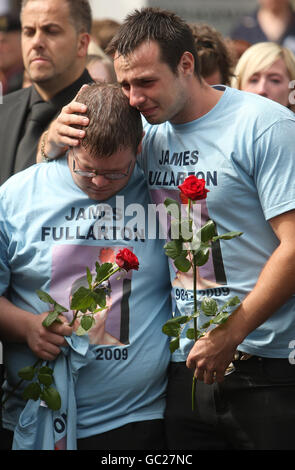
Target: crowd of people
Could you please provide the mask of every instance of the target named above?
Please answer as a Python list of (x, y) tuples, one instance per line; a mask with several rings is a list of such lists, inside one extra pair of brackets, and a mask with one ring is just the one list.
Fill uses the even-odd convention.
[[(3, 348), (0, 449), (39, 450), (295, 450), (293, 437), (295, 374), (292, 346), (295, 340), (295, 186), (294, 182), (295, 62), (295, 16), (290, 1), (260, 0), (257, 11), (246, 18), (226, 38), (210, 24), (190, 24), (171, 11), (148, 7), (131, 11), (120, 24), (112, 20), (93, 20), (89, 0), (22, 0), (19, 15), (7, 14), (0, 21), (0, 74), (4, 95), (0, 110), (0, 338)], [(167, 197), (179, 198), (178, 188), (187, 175), (203, 176), (209, 192), (200, 207), (202, 220), (214, 220), (216, 234), (237, 230), (243, 234), (229, 243), (216, 241), (211, 260), (201, 274), (205, 291), (221, 305), (234, 295), (242, 299), (224, 324), (214, 327), (197, 341), (188, 338), (184, 328), (177, 350), (171, 354), (162, 326), (173, 316), (185, 315), (191, 307), (192, 287), (176, 277), (175, 264), (166, 256), (162, 237), (149, 237), (152, 221), (148, 216), (150, 205), (162, 204)], [(110, 281), (106, 312), (98, 314), (94, 330), (81, 345), (66, 313), (48, 328), (42, 322), (49, 312), (35, 292), (43, 289), (70, 311), (71, 287), (84, 278), (87, 265), (92, 273), (98, 260), (113, 260), (117, 251), (128, 247), (139, 259), (139, 269)], [(18, 370), (38, 360), (59, 366), (76, 359), (75, 382), (66, 383), (66, 375), (56, 379), (74, 395), (75, 405), (57, 412), (23, 399), (24, 383), (18, 387)], [(146, 230), (142, 234), (130, 208), (140, 204)], [(197, 381), (195, 410), (191, 405), (191, 387), (193, 376)], [(56, 431), (55, 420), (63, 424)], [(231, 363), (232, 373), (226, 374)]]

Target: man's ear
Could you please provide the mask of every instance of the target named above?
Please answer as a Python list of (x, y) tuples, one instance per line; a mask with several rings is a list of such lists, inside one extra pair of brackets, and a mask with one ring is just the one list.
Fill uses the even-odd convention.
[(90, 41), (90, 36), (88, 33), (84, 32), (85, 33), (80, 33), (79, 38), (77, 53), (78, 57), (86, 57), (87, 55), (88, 46)]
[(194, 70), (195, 62), (194, 57), (190, 52), (186, 51), (185, 51), (182, 56), (179, 63), (178, 67), (179, 69), (183, 74), (188, 75), (194, 74)]
[(140, 142), (137, 149), (137, 155), (139, 155), (142, 151), (142, 146), (143, 138), (145, 134), (145, 132), (143, 132), (141, 141)]

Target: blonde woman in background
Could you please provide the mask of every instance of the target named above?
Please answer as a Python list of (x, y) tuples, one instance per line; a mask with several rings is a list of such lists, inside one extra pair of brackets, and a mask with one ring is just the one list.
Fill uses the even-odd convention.
[(273, 100), (289, 108), (295, 113), (295, 100), (292, 91), (295, 85), (295, 56), (289, 49), (272, 42), (262, 42), (252, 46), (245, 51), (239, 60), (234, 71), (234, 76), (231, 83), (232, 87), (257, 94)]

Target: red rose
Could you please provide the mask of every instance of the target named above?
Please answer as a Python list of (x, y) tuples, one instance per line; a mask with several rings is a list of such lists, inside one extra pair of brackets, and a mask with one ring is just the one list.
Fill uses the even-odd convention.
[(192, 175), (186, 178), (183, 183), (179, 186), (178, 187), (180, 190), (182, 195), (194, 201), (199, 200), (205, 199), (207, 196), (207, 192), (209, 192), (210, 191), (205, 188), (205, 180), (203, 179), (198, 179), (196, 176)]
[(118, 266), (126, 271), (132, 270), (133, 269), (138, 270), (139, 266), (139, 262), (138, 259), (135, 254), (130, 251), (129, 249), (125, 248), (124, 248), (117, 253), (116, 258), (116, 262)]

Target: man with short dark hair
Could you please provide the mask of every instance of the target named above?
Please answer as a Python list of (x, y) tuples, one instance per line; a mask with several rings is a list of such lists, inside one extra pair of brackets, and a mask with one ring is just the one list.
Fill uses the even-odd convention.
[[(1, 337), (5, 342), (5, 365), (7, 372), (7, 380), (4, 385), (4, 399), (18, 381), (17, 370), (36, 363), (36, 357), (48, 361), (55, 361), (65, 343), (65, 337), (72, 334), (73, 329), (69, 324), (73, 311), (63, 323), (55, 323), (48, 329), (41, 324), (47, 315), (46, 306), (36, 295), (37, 288), (48, 292), (57, 302), (69, 309), (72, 285), (84, 275), (88, 266), (91, 273), (95, 272), (96, 263), (114, 262), (118, 251), (128, 247), (139, 260), (139, 269), (120, 276), (116, 274), (109, 279), (110, 287), (109, 300), (105, 310), (98, 309), (90, 347), (93, 358), (79, 370), (74, 392), (77, 404), (77, 429), (67, 429), (68, 421), (62, 412), (55, 418), (64, 426), (55, 444), (56, 449), (69, 449), (66, 437), (62, 433), (77, 434), (79, 450), (130, 449), (165, 449), (163, 418), (167, 380), (167, 369), (170, 358), (168, 340), (160, 329), (171, 315), (169, 271), (162, 240), (149, 238), (148, 191), (142, 172), (136, 162), (136, 154), (140, 151), (143, 132), (140, 113), (130, 106), (120, 87), (113, 84), (95, 84), (82, 90), (76, 99), (87, 106), (90, 121), (87, 136), (82, 145), (69, 150), (67, 157), (54, 162), (35, 165), (11, 177), (0, 189), (0, 325)], [(33, 441), (29, 439), (34, 433), (30, 415), (25, 420), (26, 404), (22, 398), (23, 384), (8, 398), (3, 411), (3, 426), (11, 432), (17, 429), (13, 448), (40, 450), (46, 435), (38, 433)], [(19, 432), (26, 447), (20, 447)], [(22, 413), (24, 425), (18, 425)], [(134, 210), (141, 216), (134, 216)]]
[(0, 185), (13, 174), (26, 168), (34, 163), (36, 158), (38, 140), (49, 124), (65, 104), (74, 98), (82, 84), (92, 82), (91, 78), (85, 68), (88, 43), (92, 17), (88, 0), (26, 0), (22, 2), (21, 17), (22, 31), (21, 35), (24, 67), (32, 86), (21, 90), (4, 97), (3, 103), (0, 107), (0, 118), (1, 122), (0, 135), (1, 156), (0, 161)]

